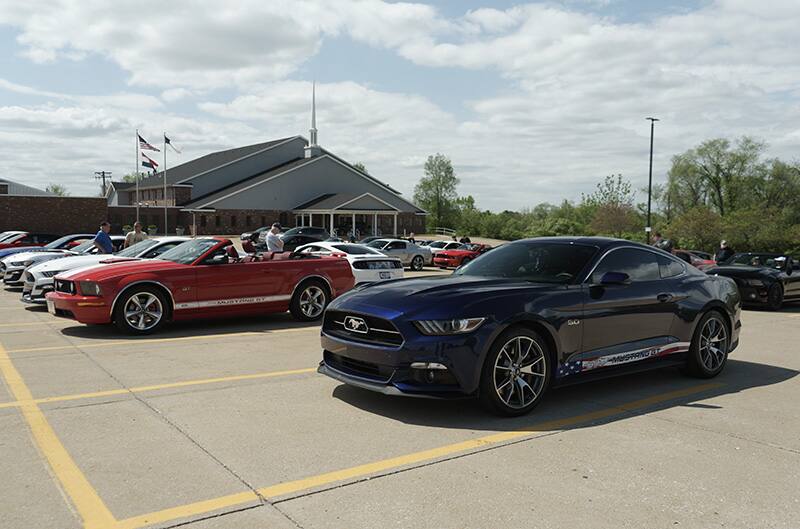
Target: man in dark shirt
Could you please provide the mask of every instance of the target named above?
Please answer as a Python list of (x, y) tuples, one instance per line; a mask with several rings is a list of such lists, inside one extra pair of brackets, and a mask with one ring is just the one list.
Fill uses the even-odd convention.
[(100, 225), (100, 229), (95, 237), (93, 241), (94, 245), (98, 250), (98, 253), (105, 254), (113, 254), (113, 245), (111, 239), (108, 234), (110, 232), (111, 226), (109, 222), (105, 221)]
[(727, 241), (722, 240), (720, 244), (720, 248), (715, 255), (715, 260), (717, 263), (721, 263), (731, 258), (735, 253), (733, 249), (728, 246)]

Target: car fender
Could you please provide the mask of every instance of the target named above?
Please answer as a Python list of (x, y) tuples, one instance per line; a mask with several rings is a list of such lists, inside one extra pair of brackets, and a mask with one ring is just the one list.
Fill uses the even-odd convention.
[(118, 301), (125, 292), (138, 285), (146, 284), (150, 284), (155, 286), (166, 292), (170, 306), (170, 313), (174, 308), (175, 304), (173, 294), (171, 288), (159, 279), (157, 275), (152, 273), (138, 274), (131, 276), (124, 276), (117, 284), (116, 293), (110, 308), (110, 313), (112, 316), (115, 308)]

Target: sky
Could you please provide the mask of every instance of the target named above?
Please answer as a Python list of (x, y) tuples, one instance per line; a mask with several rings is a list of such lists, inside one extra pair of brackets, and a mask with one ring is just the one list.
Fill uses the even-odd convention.
[(65, 185), (73, 195), (96, 195), (100, 187), (93, 173), (104, 169), (119, 177), (135, 169), (134, 130), (156, 145), (165, 131), (183, 154), (168, 154), (168, 167), (217, 150), (309, 133), (311, 82), (316, 81), (318, 143), (347, 160), (364, 163), (370, 173), (410, 197), (428, 155), (439, 152), (449, 156), (460, 179), (459, 194), (473, 194), (480, 209), (526, 209), (543, 202), (578, 200), (608, 174), (621, 174), (641, 190), (647, 186), (650, 130), (646, 116), (659, 117), (655, 132), (654, 181), (665, 181), (671, 157), (711, 138), (749, 135), (768, 143), (768, 156), (800, 160), (800, 40), (797, 36), (800, 8), (798, 0), (570, 0), (535, 2), (456, 0), (405, 3), (372, 0), (245, 0), (223, 4), (207, 1), (0, 0), (0, 155), (4, 161), (0, 177), (43, 188), (50, 183)]

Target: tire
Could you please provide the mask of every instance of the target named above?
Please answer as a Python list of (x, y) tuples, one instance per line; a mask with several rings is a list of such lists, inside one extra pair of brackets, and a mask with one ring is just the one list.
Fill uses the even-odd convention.
[(127, 333), (139, 335), (151, 334), (156, 331), (165, 323), (168, 318), (170, 307), (163, 293), (156, 287), (143, 285), (131, 288), (123, 293), (114, 309), (114, 322), (119, 329)]
[(412, 258), (412, 259), (410, 267), (412, 271), (419, 271), (423, 270), (424, 264), (424, 260), (422, 256), (418, 255), (417, 255)]
[(523, 327), (514, 327), (504, 332), (495, 340), (484, 363), (479, 392), (480, 403), (489, 411), (497, 415), (509, 417), (527, 414), (538, 405), (545, 395), (550, 383), (551, 373), (551, 356), (546, 341), (535, 332)]
[(331, 298), (327, 285), (321, 281), (316, 279), (312, 279), (303, 282), (296, 290), (290, 302), (290, 311), (292, 315), (296, 320), (304, 322), (314, 321), (321, 318)]
[(780, 283), (775, 283), (768, 289), (767, 300), (767, 306), (769, 310), (776, 311), (781, 309), (783, 302), (784, 296), (784, 292), (782, 287)]
[(691, 344), (687, 360), (686, 373), (697, 378), (712, 378), (718, 375), (725, 366), (730, 346), (731, 335), (729, 326), (724, 316), (718, 310), (711, 310), (704, 314), (697, 326)]

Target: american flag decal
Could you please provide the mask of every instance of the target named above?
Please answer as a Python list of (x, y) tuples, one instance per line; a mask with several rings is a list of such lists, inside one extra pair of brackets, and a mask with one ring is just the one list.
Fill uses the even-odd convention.
[(556, 377), (562, 377), (579, 373), (582, 371), (582, 361), (578, 360), (577, 361), (567, 362), (560, 365), (557, 370)]

